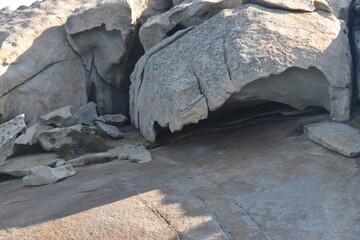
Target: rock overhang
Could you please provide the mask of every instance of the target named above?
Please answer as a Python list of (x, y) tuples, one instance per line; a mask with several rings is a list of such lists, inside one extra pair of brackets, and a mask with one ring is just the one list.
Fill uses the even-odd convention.
[(171, 131), (178, 131), (185, 125), (207, 118), (209, 111), (214, 111), (222, 106), (231, 95), (239, 92), (248, 84), (256, 80), (280, 74), (293, 67), (304, 69), (314, 68), (323, 74), (328, 82), (329, 106), (323, 106), (331, 112), (333, 120), (342, 121), (349, 119), (351, 76), (351, 60), (346, 27), (344, 23), (329, 12), (321, 10), (302, 12), (268, 8), (252, 4), (247, 4), (233, 9), (226, 9), (188, 32), (161, 47), (157, 46), (158, 50), (149, 51), (133, 73), (130, 103), (132, 120), (148, 140), (155, 141), (154, 123), (158, 123), (161, 127), (169, 127)]

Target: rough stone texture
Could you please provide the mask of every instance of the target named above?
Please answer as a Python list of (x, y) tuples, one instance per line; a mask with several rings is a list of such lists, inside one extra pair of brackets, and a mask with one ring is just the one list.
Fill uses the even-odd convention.
[(350, 9), (351, 4), (352, 0), (329, 0), (331, 6), (335, 15), (339, 18), (347, 22), (349, 17)]
[(0, 221), (0, 235), (4, 240), (23, 239), (212, 239), (255, 240), (265, 239), (318, 240), (356, 240), (360, 234), (359, 224), (360, 206), (360, 179), (359, 158), (351, 159), (338, 154), (310, 141), (304, 136), (288, 137), (289, 133), (299, 127), (298, 120), (270, 123), (194, 137), (181, 142), (160, 147), (150, 150), (154, 160), (146, 165), (133, 164), (127, 161), (116, 161), (77, 169), (77, 175), (56, 184), (34, 188), (24, 188), (20, 179), (0, 183), (0, 216), (7, 221)]
[(17, 177), (23, 177), (29, 174), (32, 167), (40, 165), (49, 166), (53, 166), (59, 159), (56, 155), (55, 153), (44, 153), (40, 154), (30, 154), (13, 157), (4, 162), (6, 163), (0, 167), (0, 174), (8, 174)]
[(262, 5), (267, 7), (284, 9), (287, 10), (300, 11), (304, 11), (311, 12), (316, 10), (317, 9), (323, 10), (331, 12), (332, 10), (327, 0), (285, 0), (287, 1), (281, 0), (245, 0), (246, 3), (252, 3)]
[(98, 120), (104, 123), (112, 125), (120, 126), (124, 124), (124, 123), (128, 121), (128, 117), (125, 116), (121, 114), (115, 114), (113, 115), (106, 115), (100, 116)]
[(54, 125), (58, 127), (67, 127), (75, 125), (79, 123), (79, 119), (75, 116), (73, 114), (75, 109), (71, 106), (66, 106), (55, 110), (40, 117), (41, 122), (46, 125)]
[(39, 116), (47, 113), (64, 106), (69, 105), (76, 107), (78, 107), (85, 103), (87, 99), (86, 92), (86, 78), (85, 69), (81, 67), (82, 63), (82, 59), (76, 59), (52, 65), (32, 78), (31, 81), (27, 81), (13, 89), (11, 93), (7, 94), (0, 98), (0, 113), (3, 114), (3, 119), (7, 119), (9, 116), (13, 116), (23, 111), (26, 115), (26, 122), (34, 123), (38, 120)]
[(356, 81), (356, 91), (355, 91), (358, 101), (360, 98), (360, 46), (360, 1), (358, 0), (354, 0), (353, 3), (349, 20), (349, 24), (351, 28), (352, 26), (350, 38), (352, 45), (352, 50), (354, 61), (353, 60), (354, 68), (354, 78)]
[(15, 140), (15, 144), (18, 145), (32, 145), (38, 142), (38, 135), (43, 131), (49, 130), (53, 127), (42, 124), (44, 123), (38, 122), (36, 123), (27, 129), (25, 133), (21, 135)]
[(304, 131), (307, 136), (313, 141), (327, 148), (340, 153), (346, 156), (350, 157), (354, 157), (360, 155), (360, 135), (359, 130), (347, 124), (342, 123), (328, 122), (323, 122), (309, 125), (304, 127)]
[(81, 123), (93, 126), (94, 125), (94, 121), (98, 120), (98, 116), (96, 108), (97, 104), (93, 102), (89, 102), (79, 108), (74, 114), (80, 121)]
[[(100, 1), (88, 0), (73, 0), (68, 1), (54, 0), (50, 1), (41, 1), (15, 11), (0, 11), (0, 112), (3, 116), (1, 122), (9, 119), (24, 111), (27, 122), (41, 115), (65, 105), (71, 104), (76, 107), (80, 106), (86, 102), (86, 81), (85, 70), (82, 66), (81, 60), (71, 48), (68, 43), (63, 25), (69, 15), (76, 9), (80, 7), (84, 9), (93, 7)], [(27, 94), (31, 90), (36, 90), (31, 94)]]
[(139, 12), (142, 12), (145, 5), (141, 4), (134, 4), (123, 1), (116, 2), (100, 5), (95, 8), (70, 17), (66, 23), (65, 28), (68, 35), (68, 39), (71, 45), (78, 54), (81, 55), (85, 65), (90, 74), (90, 78), (87, 84), (89, 97), (98, 104), (98, 109), (101, 114), (112, 113), (126, 113), (128, 110), (128, 90), (130, 82), (130, 75), (136, 61), (142, 54), (141, 46), (137, 42), (137, 32), (136, 21), (139, 16)]
[[(132, 77), (130, 104), (132, 121), (149, 141), (154, 141), (156, 134), (154, 128), (155, 123), (168, 128), (173, 132), (179, 130), (185, 125), (207, 118), (209, 111), (215, 111), (224, 105), (236, 92), (235, 99), (240, 97), (241, 101), (260, 100), (278, 101), (299, 108), (310, 106), (321, 106), (330, 111), (333, 120), (342, 121), (349, 119), (351, 73), (351, 58), (346, 28), (345, 24), (330, 13), (322, 11), (307, 13), (265, 8), (255, 5), (248, 4), (232, 10), (225, 10), (193, 29), (187, 29), (167, 39), (143, 56), (138, 63)], [(255, 97), (241, 92), (246, 88), (257, 89)], [(314, 89), (309, 93), (310, 98), (304, 102), (304, 95), (309, 88), (309, 82)], [(310, 82), (300, 77), (305, 73), (318, 80)], [(274, 81), (279, 88), (271, 88)], [(288, 76), (296, 76), (292, 79), (286, 81)], [(292, 87), (295, 81), (296, 86)]]
[(52, 168), (45, 166), (36, 166), (32, 168), (31, 167), (30, 174), (26, 176), (22, 179), (22, 180), (25, 186), (36, 186), (43, 185), (52, 184), (56, 182), (65, 178), (73, 176), (76, 172), (70, 164), (67, 165), (61, 166), (56, 168)]
[(54, 167), (57, 168), (58, 167), (66, 164), (66, 161), (62, 159), (60, 160), (58, 160), (55, 165)]
[(3, 165), (4, 161), (10, 156), (14, 153), (14, 149), (15, 141), (17, 136), (22, 130), (26, 128), (26, 123), (25, 125), (24, 118), (25, 116), (22, 114), (11, 120), (0, 125), (0, 166)]
[(70, 137), (66, 137), (67, 133), (72, 130), (76, 130), (80, 131), (82, 126), (80, 125), (76, 125), (76, 126), (61, 128), (56, 128), (41, 132), (38, 136), (38, 138), (39, 142), (44, 150), (51, 151), (59, 149), (62, 144), (68, 144), (72, 143), (72, 139)]
[(140, 164), (144, 164), (149, 162), (152, 161), (151, 153), (143, 146), (141, 145), (126, 144), (119, 146), (118, 150), (119, 152), (118, 158), (121, 160), (129, 160), (133, 162), (136, 162)]
[(104, 131), (107, 134), (111, 137), (116, 138), (123, 138), (123, 133), (115, 126), (110, 125), (97, 121), (96, 123), (98, 127)]
[(186, 1), (179, 5), (178, 4), (170, 10), (158, 15), (156, 15), (147, 20), (144, 25), (141, 26), (139, 34), (140, 40), (143, 46), (146, 51), (164, 39), (168, 37), (169, 33), (202, 23), (222, 10), (226, 8), (231, 8), (242, 5), (243, 1), (241, 0), (189, 0), (191, 1)]

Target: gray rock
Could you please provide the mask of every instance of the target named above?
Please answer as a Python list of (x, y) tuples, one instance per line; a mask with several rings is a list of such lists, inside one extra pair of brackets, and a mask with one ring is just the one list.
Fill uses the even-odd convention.
[(71, 166), (77, 167), (87, 165), (102, 163), (109, 162), (109, 161), (118, 159), (119, 154), (123, 153), (124, 149), (120, 147), (116, 147), (112, 149), (111, 149), (106, 152), (96, 153), (87, 154), (67, 161), (67, 163), (73, 165)]
[(32, 167), (40, 165), (49, 166), (54, 166), (54, 165), (59, 159), (56, 155), (55, 153), (44, 153), (40, 154), (34, 154), (22, 155), (14, 157), (11, 158), (4, 162), (6, 163), (0, 167), (0, 174), (8, 174), (17, 177), (23, 177), (29, 174)]
[(42, 123), (46, 125), (54, 125), (58, 127), (67, 127), (75, 125), (79, 123), (79, 119), (75, 116), (73, 114), (75, 109), (71, 106), (66, 106), (61, 108), (60, 108), (40, 117)]
[(306, 14), (262, 7), (257, 5), (247, 4), (231, 10), (225, 10), (203, 23), (191, 29), (187, 29), (164, 40), (146, 53), (139, 61), (132, 75), (132, 82), (130, 90), (130, 114), (132, 121), (149, 141), (154, 141), (156, 134), (154, 127), (156, 123), (163, 127), (168, 127), (172, 132), (180, 130), (185, 125), (197, 122), (208, 117), (209, 111), (215, 111), (227, 104), (263, 100), (280, 102), (301, 109), (310, 106), (320, 106), (326, 108), (331, 114), (332, 119), (336, 121), (348, 120), (350, 107), (351, 57), (346, 26), (331, 13), (320, 11), (310, 12)]
[(110, 125), (97, 121), (96, 123), (98, 127), (104, 131), (105, 133), (114, 138), (123, 138), (123, 133), (115, 126)]
[(143, 146), (141, 145), (125, 144), (118, 147), (119, 156), (118, 154), (118, 156), (120, 160), (128, 160), (139, 163), (140, 164), (144, 164), (149, 162), (152, 161), (151, 153)]
[(29, 128), (27, 129), (25, 133), (21, 135), (15, 140), (15, 144), (18, 145), (32, 145), (38, 142), (38, 140), (37, 138), (40, 132), (48, 130), (52, 128), (51, 126), (44, 125), (43, 123), (39, 122), (37, 122)]
[(96, 103), (92, 102), (89, 102), (79, 108), (74, 114), (80, 121), (81, 123), (93, 126), (94, 125), (94, 121), (98, 120), (98, 116), (96, 108), (97, 107)]
[(14, 149), (15, 141), (17, 136), (22, 130), (26, 128), (26, 125), (24, 119), (24, 114), (22, 114), (11, 120), (0, 125), (0, 166), (3, 165), (4, 161), (10, 156), (14, 153)]
[(112, 115), (106, 115), (100, 116), (98, 120), (102, 122), (107, 124), (119, 126), (123, 125), (127, 120), (128, 122), (128, 117), (125, 116), (121, 114), (114, 114)]
[(31, 169), (30, 174), (24, 177), (23, 180), (24, 185), (29, 186), (37, 186), (41, 185), (52, 184), (56, 182), (65, 178), (73, 176), (76, 172), (70, 164), (62, 166), (56, 168), (52, 168), (45, 166), (36, 166), (32, 168)]
[(360, 155), (360, 130), (353, 127), (344, 123), (327, 122), (318, 123), (309, 125), (304, 127), (304, 133), (313, 141), (320, 144), (325, 147), (329, 149), (340, 153), (346, 156), (350, 157), (354, 157)]
[(142, 50), (137, 38), (137, 32), (136, 20), (147, 6), (144, 1), (119, 1), (110, 3), (99, 5), (97, 7), (72, 16), (67, 21), (65, 27), (70, 45), (82, 58), (87, 70), (90, 74), (90, 81), (88, 82), (89, 96), (91, 100), (97, 103), (100, 114), (125, 113), (128, 111), (128, 89), (130, 82), (130, 75), (135, 63), (142, 54)]
[(62, 166), (66, 164), (66, 161), (61, 159), (62, 160), (58, 160), (55, 165), (55, 168)]
[(66, 136), (68, 132), (72, 130), (76, 130), (80, 131), (82, 126), (81, 125), (77, 125), (75, 126), (63, 128), (56, 128), (41, 132), (38, 136), (38, 139), (43, 149), (49, 151), (58, 150), (62, 144), (70, 144), (74, 141), (71, 138)]
[(226, 8), (231, 8), (242, 5), (243, 1), (241, 0), (191, 0), (187, 1), (183, 4), (178, 5), (167, 11), (161, 14), (152, 17), (148, 19), (146, 23), (141, 26), (139, 34), (140, 40), (143, 46), (146, 51), (157, 44), (162, 40), (168, 37), (168, 33), (176, 30), (176, 27), (186, 28), (191, 26), (195, 26), (205, 21), (213, 16), (222, 10)]
[(36, 119), (41, 115), (65, 105), (72, 105), (77, 108), (86, 102), (86, 81), (85, 70), (78, 55), (69, 46), (63, 25), (68, 17), (78, 8), (85, 9), (94, 7), (100, 1), (88, 0), (71, 0), (64, 2), (60, 0), (42, 1), (32, 5), (29, 8), (0, 13), (0, 112), (3, 116), (2, 121), (12, 118), (21, 113), (26, 113), (26, 122)]
[(329, 0), (329, 1), (334, 13), (338, 18), (343, 20), (347, 22), (349, 17), (350, 9), (351, 4), (352, 0)]

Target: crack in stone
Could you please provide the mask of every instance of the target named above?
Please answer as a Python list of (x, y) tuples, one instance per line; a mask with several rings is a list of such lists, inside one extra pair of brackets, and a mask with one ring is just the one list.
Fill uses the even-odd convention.
[(163, 220), (170, 228), (171, 229), (175, 232), (177, 236), (177, 240), (183, 240), (185, 239), (179, 231), (171, 224), (170, 220), (167, 219), (159, 210), (155, 209), (154, 209), (147, 204), (145, 200), (143, 200), (137, 190), (125, 183), (126, 186), (132, 190), (143, 204), (155, 215), (159, 218)]
[(225, 39), (223, 39), (223, 45), (222, 43), (223, 49), (223, 53), (224, 61), (227, 71), (230, 82), (232, 80), (231, 76), (231, 72), (229, 67), (228, 64), (228, 58), (225, 46)]
[(55, 62), (52, 63), (47, 65), (41, 70), (35, 74), (29, 77), (28, 79), (21, 83), (15, 86), (1, 96), (0, 95), (0, 99), (4, 97), (9, 94), (17, 88), (32, 80), (35, 77), (48, 69), (54, 65), (59, 63), (71, 61), (78, 60), (81, 58), (74, 58), (72, 59), (68, 59)]

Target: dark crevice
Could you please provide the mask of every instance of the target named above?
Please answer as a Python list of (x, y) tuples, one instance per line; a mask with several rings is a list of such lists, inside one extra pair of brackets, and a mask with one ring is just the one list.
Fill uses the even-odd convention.
[(187, 29), (186, 28), (186, 27), (180, 23), (178, 23), (175, 27), (166, 33), (166, 34), (168, 37), (171, 36), (177, 32), (181, 30)]
[(360, 32), (360, 16), (359, 7), (357, 11), (357, 0), (352, 0), (349, 11), (350, 11), (350, 13), (348, 19), (349, 41), (351, 50), (352, 60), (352, 90), (353, 88), (352, 97), (352, 105), (358, 105), (359, 103), (359, 88), (357, 80), (358, 69), (359, 59), (359, 53), (356, 48), (357, 43), (355, 42), (357, 41), (356, 36), (356, 32)]

